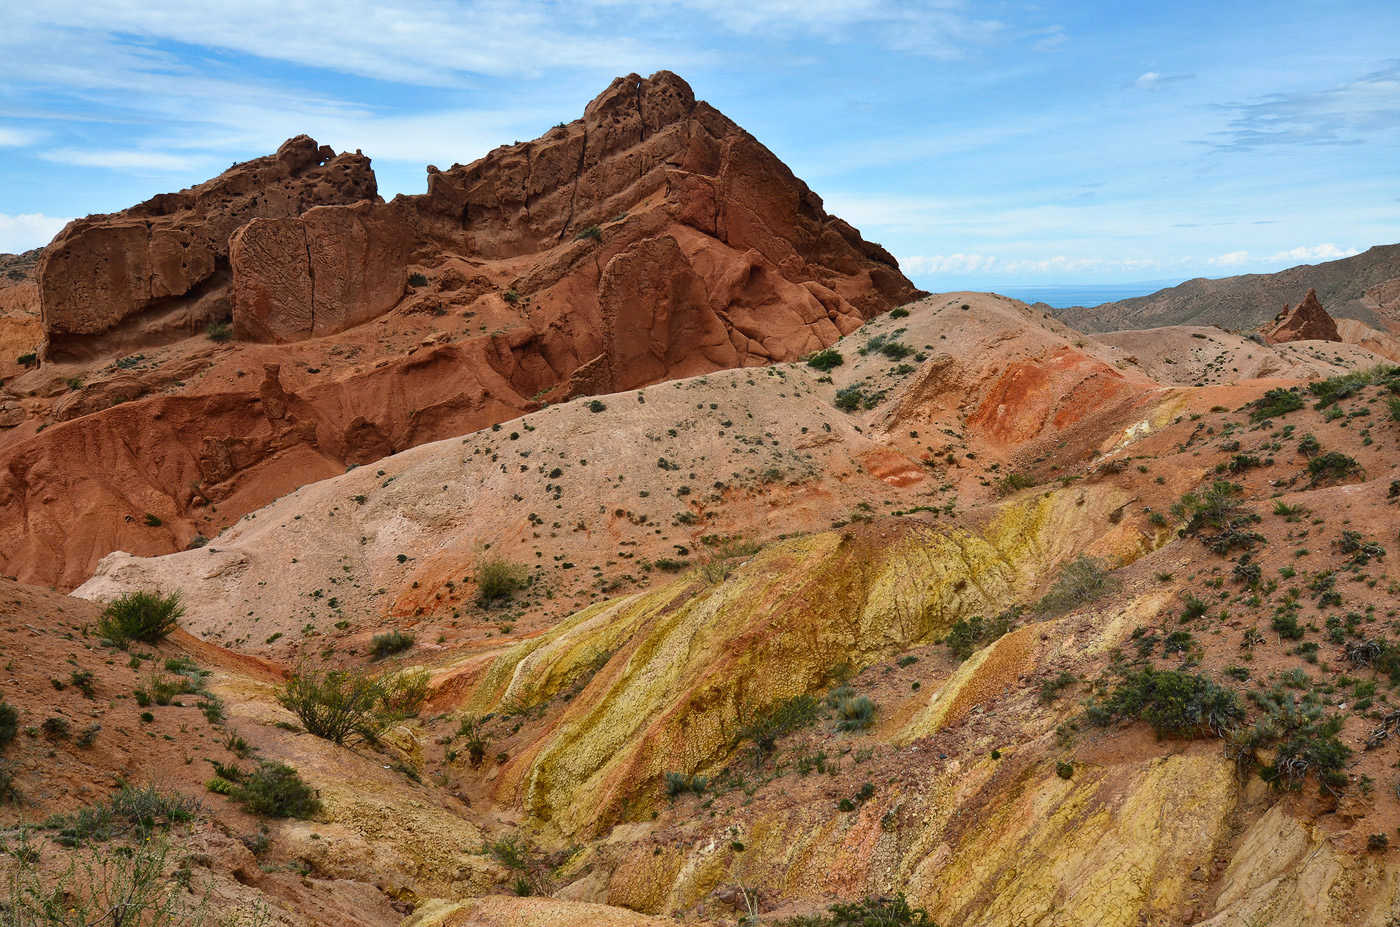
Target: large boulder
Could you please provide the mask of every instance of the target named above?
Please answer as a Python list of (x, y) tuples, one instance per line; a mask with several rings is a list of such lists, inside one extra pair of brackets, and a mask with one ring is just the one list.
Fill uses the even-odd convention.
[(284, 143), (275, 154), (236, 165), (211, 180), (178, 193), (162, 194), (120, 213), (89, 216), (70, 223), (47, 248), (37, 274), (48, 357), (90, 356), (126, 344), (162, 338), (166, 332), (182, 335), (210, 320), (227, 318), (229, 311), (229, 241), (234, 232), (255, 218), (296, 216), (317, 205), (348, 203), (376, 197), (376, 183), (368, 158), (358, 153), (338, 155), (303, 134)]

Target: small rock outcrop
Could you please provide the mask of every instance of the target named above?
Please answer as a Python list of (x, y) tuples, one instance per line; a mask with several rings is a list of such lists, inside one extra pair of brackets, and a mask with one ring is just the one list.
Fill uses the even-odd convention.
[(1295, 308), (1285, 307), (1265, 334), (1265, 338), (1273, 344), (1307, 340), (1342, 341), (1336, 323), (1323, 307), (1317, 297), (1315, 289), (1309, 289), (1303, 301)]
[(48, 358), (88, 357), (124, 344), (183, 335), (211, 320), (226, 319), (230, 312), (229, 240), (233, 233), (254, 219), (298, 216), (317, 205), (352, 203), (376, 196), (377, 189), (369, 158), (357, 153), (337, 154), (303, 134), (284, 143), (275, 154), (236, 165), (209, 181), (176, 193), (162, 194), (120, 213), (90, 216), (70, 223), (46, 249), (37, 276)]

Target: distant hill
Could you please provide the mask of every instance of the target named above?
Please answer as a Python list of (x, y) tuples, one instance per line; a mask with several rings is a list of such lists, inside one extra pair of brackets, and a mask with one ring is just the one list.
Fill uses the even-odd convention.
[(1252, 330), (1273, 319), (1286, 305), (1296, 305), (1312, 287), (1327, 311), (1332, 317), (1355, 319), (1375, 328), (1400, 331), (1400, 244), (1376, 246), (1359, 255), (1315, 265), (1300, 265), (1272, 274), (1250, 274), (1218, 279), (1197, 278), (1150, 295), (1094, 306), (1051, 310), (1053, 314), (1077, 329), (1088, 333), (1192, 324), (1212, 324), (1236, 331)]

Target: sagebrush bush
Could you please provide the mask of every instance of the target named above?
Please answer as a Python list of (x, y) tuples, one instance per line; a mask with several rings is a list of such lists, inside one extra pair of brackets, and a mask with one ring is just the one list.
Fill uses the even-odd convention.
[(1003, 496), (1012, 494), (1022, 489), (1029, 488), (1036, 485), (1035, 480), (1030, 476), (1017, 472), (1012, 472), (995, 482), (995, 487), (998, 495)]
[(844, 358), (840, 352), (834, 348), (828, 348), (809, 355), (806, 359), (807, 365), (821, 372), (828, 372), (844, 363)]
[(1263, 396), (1251, 403), (1250, 418), (1252, 422), (1259, 422), (1284, 415), (1302, 408), (1305, 404), (1303, 400), (1297, 393), (1284, 388), (1275, 388), (1267, 391)]
[(527, 584), (528, 572), (525, 565), (508, 560), (500, 556), (491, 556), (477, 562), (474, 572), (474, 579), (477, 585), (479, 601), (483, 604), (510, 597)]
[(821, 715), (820, 701), (813, 696), (804, 694), (777, 702), (755, 713), (739, 732), (739, 739), (752, 742), (755, 750), (756, 764), (761, 765), (764, 759), (774, 748), (778, 739), (815, 722)]
[(837, 699), (833, 706), (837, 716), (837, 729), (844, 732), (853, 732), (869, 728), (874, 722), (876, 704), (867, 696), (851, 694)]
[(314, 790), (301, 779), (297, 771), (287, 764), (265, 761), (255, 770), (247, 775), (229, 793), (231, 797), (244, 805), (250, 812), (272, 817), (306, 819), (314, 817), (322, 808)]
[(206, 899), (192, 894), (180, 879), (169, 876), (170, 841), (160, 835), (121, 848), (124, 852), (90, 849), (71, 855), (66, 867), (56, 870), (41, 861), (40, 847), (30, 842), (28, 829), (23, 828), (7, 849), (14, 862), (4, 880), (0, 908), (6, 927), (75, 927), (79, 925), (107, 925), (111, 927), (197, 927), (207, 922)]
[(1021, 614), (1021, 607), (1013, 607), (990, 619), (985, 619), (981, 615), (955, 621), (942, 642), (960, 662), (968, 659), (973, 653), (1004, 636), (1009, 631)]
[(1059, 615), (1096, 600), (1118, 588), (1119, 582), (1102, 559), (1082, 555), (1061, 569), (1050, 589), (1035, 606), (1035, 611), (1042, 615)]
[(1310, 480), (1314, 485), (1323, 482), (1345, 479), (1349, 477), (1361, 475), (1364, 470), (1354, 458), (1333, 450), (1309, 461), (1307, 470)]
[(420, 710), (427, 694), (427, 671), (375, 674), (363, 669), (316, 669), (303, 665), (296, 669), (278, 693), (279, 704), (296, 714), (307, 732), (341, 745), (353, 738), (373, 743), (385, 731)]
[(1354, 371), (1310, 383), (1307, 388), (1318, 399), (1313, 408), (1320, 410), (1343, 399), (1349, 398), (1373, 383), (1378, 383), (1395, 376), (1397, 368), (1386, 365), (1379, 365), (1370, 369)]
[(1244, 710), (1235, 691), (1220, 686), (1203, 676), (1147, 668), (1128, 677), (1110, 693), (1107, 699), (1088, 708), (1087, 713), (1090, 722), (1102, 725), (1125, 718), (1147, 721), (1160, 736), (1193, 737), (1199, 734), (1222, 737), (1244, 717)]
[(97, 622), (97, 629), (100, 635), (123, 649), (132, 642), (156, 643), (178, 628), (178, 619), (185, 613), (179, 590), (163, 596), (159, 591), (140, 590), (122, 595), (107, 605)]
[(371, 640), (369, 650), (374, 659), (378, 660), (407, 650), (412, 647), (415, 641), (415, 637), (413, 633), (396, 629), (389, 632), (374, 635)]

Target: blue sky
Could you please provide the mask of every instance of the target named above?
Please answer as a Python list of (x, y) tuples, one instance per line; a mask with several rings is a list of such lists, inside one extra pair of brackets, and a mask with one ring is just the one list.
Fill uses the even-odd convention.
[(300, 133), (372, 156), (383, 195), (423, 192), (425, 164), (467, 163), (499, 144), (532, 138), (573, 117), (617, 75), (668, 68), (767, 145), (825, 198), (828, 208), (889, 248), (919, 285), (936, 290), (1171, 279), (1267, 271), (1341, 256), (1400, 239), (1400, 6), (1386, 2), (971, 3), (888, 0), (275, 0), (157, 2), (146, 0), (22, 0), (9, 6), (0, 40), (0, 252), (42, 245), (71, 216), (121, 209), (158, 192), (189, 186)]

